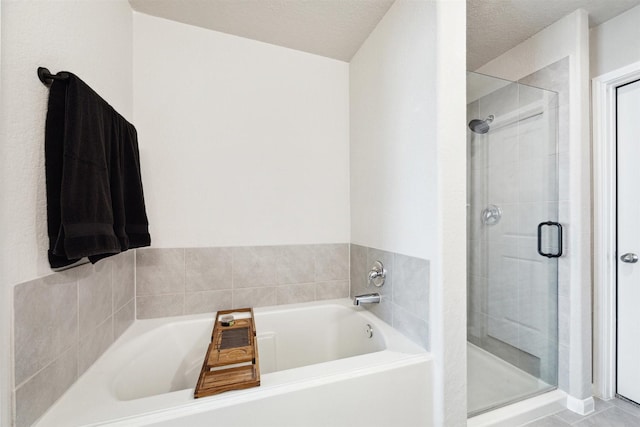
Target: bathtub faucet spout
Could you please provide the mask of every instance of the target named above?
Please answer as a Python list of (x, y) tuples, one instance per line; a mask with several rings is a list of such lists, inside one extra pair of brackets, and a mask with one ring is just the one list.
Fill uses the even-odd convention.
[(353, 302), (354, 305), (358, 306), (362, 304), (380, 303), (381, 299), (381, 297), (379, 293), (369, 293), (371, 294), (366, 294), (355, 296)]

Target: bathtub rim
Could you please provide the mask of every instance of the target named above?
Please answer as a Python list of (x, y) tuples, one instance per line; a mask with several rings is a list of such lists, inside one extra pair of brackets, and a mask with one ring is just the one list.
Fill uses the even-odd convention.
[(427, 364), (432, 362), (432, 357), (426, 352), (422, 355), (413, 355), (393, 362), (385, 361), (373, 366), (368, 366), (364, 369), (318, 376), (313, 378), (306, 378), (295, 381), (289, 381), (283, 384), (274, 385), (242, 390), (236, 394), (231, 394), (221, 399), (211, 400), (204, 398), (184, 403), (178, 406), (150, 411), (146, 413), (128, 416), (112, 420), (87, 424), (83, 426), (98, 426), (129, 427), (134, 420), (136, 426), (143, 426), (155, 422), (176, 419), (186, 415), (190, 415), (253, 401), (268, 397), (290, 393), (340, 381), (352, 379), (377, 373), (418, 364)]
[[(103, 420), (87, 421), (82, 417), (72, 421), (88, 426), (111, 426), (138, 425), (144, 425), (155, 420), (166, 420), (189, 414), (225, 407), (278, 394), (284, 394), (329, 383), (340, 381), (421, 363), (431, 363), (431, 354), (369, 311), (360, 307), (353, 306), (350, 299), (338, 299), (254, 308), (255, 313), (278, 313), (330, 306), (336, 306), (355, 311), (374, 326), (384, 337), (386, 349), (371, 353), (265, 374), (261, 387), (222, 394), (203, 399), (184, 399), (192, 396), (193, 389), (191, 388), (129, 401), (118, 400), (112, 389), (114, 382), (109, 382), (84, 400), (83, 389), (91, 388), (91, 380), (98, 380), (109, 373), (103, 366), (106, 360), (130, 341), (171, 323), (210, 320), (212, 325), (215, 313), (208, 313), (136, 320), (113, 344), (43, 416), (33, 425), (41, 427), (52, 425), (66, 413), (73, 414), (68, 408), (88, 403), (96, 406), (103, 411), (113, 404), (136, 406), (149, 402), (157, 404), (165, 402), (166, 406), (141, 412), (115, 415), (106, 421), (100, 412), (95, 417)], [(275, 384), (270, 384), (270, 379), (275, 379)], [(106, 407), (101, 399), (107, 399)]]

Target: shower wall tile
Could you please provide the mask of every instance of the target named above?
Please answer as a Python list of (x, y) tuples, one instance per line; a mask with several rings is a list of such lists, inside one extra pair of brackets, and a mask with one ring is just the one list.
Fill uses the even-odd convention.
[(409, 311), (396, 304), (392, 304), (393, 322), (393, 326), (413, 341), (425, 348), (429, 348), (430, 338), (429, 328), (427, 320), (415, 316)]
[(114, 312), (119, 310), (131, 301), (135, 296), (135, 251), (127, 251), (111, 258), (112, 266), (113, 305)]
[(230, 289), (232, 288), (232, 252), (231, 248), (189, 248), (185, 250), (185, 290), (189, 292)]
[(419, 319), (428, 321), (429, 294), (429, 261), (399, 254), (395, 254), (395, 268), (393, 276), (397, 282), (393, 294), (393, 303), (400, 307)]
[(502, 137), (492, 139), (490, 144), (486, 141), (488, 152), (487, 165), (490, 167), (496, 167), (512, 165), (519, 159), (519, 150), (520, 146), (519, 141), (520, 133), (518, 127), (506, 127), (501, 130), (500, 136)]
[(184, 292), (184, 249), (145, 249), (136, 251), (136, 293), (138, 296), (143, 295), (150, 295), (173, 294), (180, 292)]
[(488, 317), (486, 314), (475, 311), (471, 311), (467, 319), (467, 339), (471, 342), (479, 347), (482, 347), (482, 342), (483, 338), (487, 335), (486, 331), (488, 322)]
[(277, 247), (265, 246), (261, 247), (233, 247), (233, 282), (234, 288), (244, 288), (271, 285), (276, 285), (276, 263), (278, 251)]
[(349, 298), (349, 280), (339, 280), (341, 281), (319, 282), (315, 282), (316, 292), (316, 300), (325, 300), (330, 299)]
[(485, 240), (468, 240), (467, 243), (468, 259), (467, 270), (468, 274), (479, 277), (487, 277), (488, 262), (485, 261), (480, 257), (476, 255), (482, 253), (482, 248), (486, 245)]
[(185, 294), (184, 293), (173, 294), (151, 295), (139, 295), (136, 299), (136, 310), (138, 319), (143, 319), (181, 315), (184, 314), (184, 310)]
[(479, 116), (484, 119), (490, 115), (497, 117), (503, 116), (516, 110), (518, 106), (519, 96), (519, 89), (517, 83), (510, 83), (505, 86), (479, 99)]
[(553, 91), (558, 93), (558, 98), (557, 105), (562, 106), (564, 105), (569, 106), (569, 58), (566, 57), (530, 75), (520, 79), (520, 83)]
[(344, 280), (349, 278), (349, 244), (327, 244), (325, 245), (316, 245), (315, 274), (315, 280), (319, 281)]
[[(389, 324), (398, 327), (394, 322), (394, 304), (390, 300), (383, 297), (380, 304), (376, 304), (369, 306), (364, 307), (370, 311), (379, 318), (383, 320)], [(407, 335), (403, 330), (403, 334)]]
[(13, 334), (16, 423), (17, 427), (30, 425), (46, 411), (91, 364), (100, 357), (113, 341), (133, 323), (135, 306), (134, 299), (135, 276), (134, 254), (126, 252), (103, 260), (94, 265), (88, 264), (19, 284), (14, 287), (14, 305)]
[(74, 272), (66, 272), (62, 274), (54, 275), (20, 284), (14, 288), (14, 340), (15, 384), (20, 384), (52, 362), (63, 352), (77, 343), (78, 320), (77, 301), (77, 279)]
[(157, 249), (149, 248), (136, 251), (136, 290), (137, 296), (184, 293), (185, 287), (185, 249)]
[(252, 307), (303, 302), (317, 300), (349, 297), (349, 244), (318, 244), (311, 245), (255, 246), (211, 248), (196, 248), (140, 249), (136, 250), (137, 280), (137, 315), (138, 319), (210, 312), (228, 308)]
[(311, 245), (291, 245), (289, 246), (282, 246), (277, 248), (276, 270), (276, 280), (278, 284), (310, 283), (315, 281), (315, 247)]
[(366, 247), (354, 244), (350, 244), (350, 293), (351, 297), (368, 292), (367, 291), (367, 283), (368, 265), (367, 254), (368, 250)]
[(190, 314), (213, 312), (230, 308), (232, 304), (232, 290), (227, 290), (208, 291), (196, 292), (187, 292), (185, 295), (184, 312)]
[(63, 353), (55, 360), (25, 383), (19, 386), (15, 391), (15, 427), (30, 427), (78, 378), (78, 353), (77, 346), (73, 346)]
[(487, 169), (488, 181), (488, 190), (486, 194), (486, 200), (493, 204), (499, 205), (518, 202), (519, 198), (519, 182), (525, 178), (521, 174), (521, 165), (516, 162), (500, 164)]
[(88, 264), (78, 267), (79, 278), (78, 283), (79, 315), (79, 335), (81, 339), (94, 331), (96, 327), (113, 314), (112, 270), (113, 264), (110, 259), (106, 259), (94, 265)]
[(260, 287), (258, 288), (252, 288), (238, 289), (233, 291), (233, 308), (258, 307), (276, 305), (276, 287)]
[(114, 315), (114, 340), (118, 338), (134, 323), (135, 319), (135, 300), (133, 299), (126, 304), (118, 311)]
[[(351, 276), (351, 286), (350, 293), (352, 297), (359, 294), (375, 292), (380, 293), (382, 298), (379, 304), (364, 305), (363, 307), (385, 321), (418, 344), (429, 350), (430, 346), (428, 320), (429, 312), (430, 270), (429, 261), (383, 250), (352, 244), (350, 248)], [(367, 279), (369, 270), (377, 259), (381, 261), (387, 271), (387, 277), (383, 286), (379, 288), (369, 284)]]
[(85, 337), (80, 339), (78, 353), (78, 376), (82, 375), (106, 350), (114, 341), (114, 332), (113, 317), (109, 317), (109, 318), (92, 330)]
[(276, 304), (287, 304), (300, 303), (314, 301), (316, 298), (316, 286), (313, 282), (308, 284), (300, 284), (281, 286), (276, 287)]
[(469, 315), (473, 312), (488, 314), (487, 299), (487, 278), (483, 277), (470, 275), (467, 280), (468, 309)]

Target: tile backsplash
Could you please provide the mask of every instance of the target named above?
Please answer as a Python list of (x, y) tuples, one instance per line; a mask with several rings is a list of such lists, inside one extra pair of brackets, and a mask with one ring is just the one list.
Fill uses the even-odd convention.
[(54, 403), (135, 320), (135, 254), (131, 251), (106, 259), (94, 265), (89, 264), (16, 285), (14, 289), (14, 337), (15, 425), (19, 427), (31, 425)]
[(253, 307), (349, 297), (349, 244), (317, 244), (311, 245), (226, 247), (220, 248), (190, 248), (170, 249), (150, 248), (137, 250), (137, 315), (139, 319), (208, 312), (230, 308)]
[[(429, 312), (430, 266), (428, 260), (413, 257), (363, 246), (351, 244), (350, 253), (350, 265), (351, 297), (356, 295), (374, 292), (380, 293), (382, 297), (380, 304), (363, 305), (368, 309), (412, 340), (426, 349), (430, 349), (428, 316)], [(387, 271), (387, 275), (384, 286), (378, 288), (368, 284), (368, 271), (376, 260), (381, 261)]]
[[(95, 265), (89, 264), (16, 285), (14, 289), (14, 329), (15, 425), (19, 427), (32, 425), (107, 349), (136, 319), (212, 312), (221, 309), (286, 304), (347, 297), (362, 293), (379, 292), (383, 295), (382, 303), (365, 307), (425, 348), (429, 348), (428, 310), (429, 298), (429, 261), (356, 245), (342, 244), (315, 244), (309, 245), (260, 246), (209, 248), (149, 248), (130, 251), (101, 261)], [(388, 273), (385, 285), (380, 288), (367, 287), (368, 268), (376, 260), (383, 261)]]

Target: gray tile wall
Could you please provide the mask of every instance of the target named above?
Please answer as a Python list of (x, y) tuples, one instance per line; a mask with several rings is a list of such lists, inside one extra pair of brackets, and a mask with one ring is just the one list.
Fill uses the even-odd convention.
[[(356, 245), (342, 244), (320, 244), (260, 247), (141, 249), (124, 253), (92, 265), (86, 265), (17, 285), (14, 290), (15, 425), (19, 427), (31, 425), (76, 381), (133, 322), (136, 316), (140, 319), (216, 311), (220, 309), (250, 306), (254, 307), (348, 297), (360, 293), (379, 291), (383, 296), (382, 303), (368, 308), (408, 337), (424, 347), (429, 348), (428, 308), (429, 300), (429, 261)], [(367, 287), (366, 279), (369, 266), (376, 260), (382, 260), (388, 272), (385, 286), (375, 289)]]
[(141, 319), (216, 311), (220, 309), (238, 308), (246, 306), (255, 307), (349, 297), (349, 244), (319, 244), (311, 245), (227, 247), (221, 248), (194, 248), (164, 249), (156, 248), (140, 249), (136, 251), (137, 297), (137, 317)]
[[(350, 246), (351, 284), (351, 297), (356, 295), (374, 292), (380, 293), (382, 297), (381, 303), (363, 306), (391, 325), (412, 340), (426, 349), (430, 349), (430, 337), (428, 320), (429, 310), (430, 270), (429, 261), (396, 253), (389, 252), (353, 244)], [(379, 288), (368, 284), (368, 271), (376, 260), (381, 261), (387, 271), (387, 276), (384, 285)]]
[(101, 261), (95, 265), (90, 264), (20, 284), (14, 288), (14, 369), (15, 425), (19, 427), (31, 425), (72, 385), (134, 321), (135, 271), (135, 261), (134, 250)]

